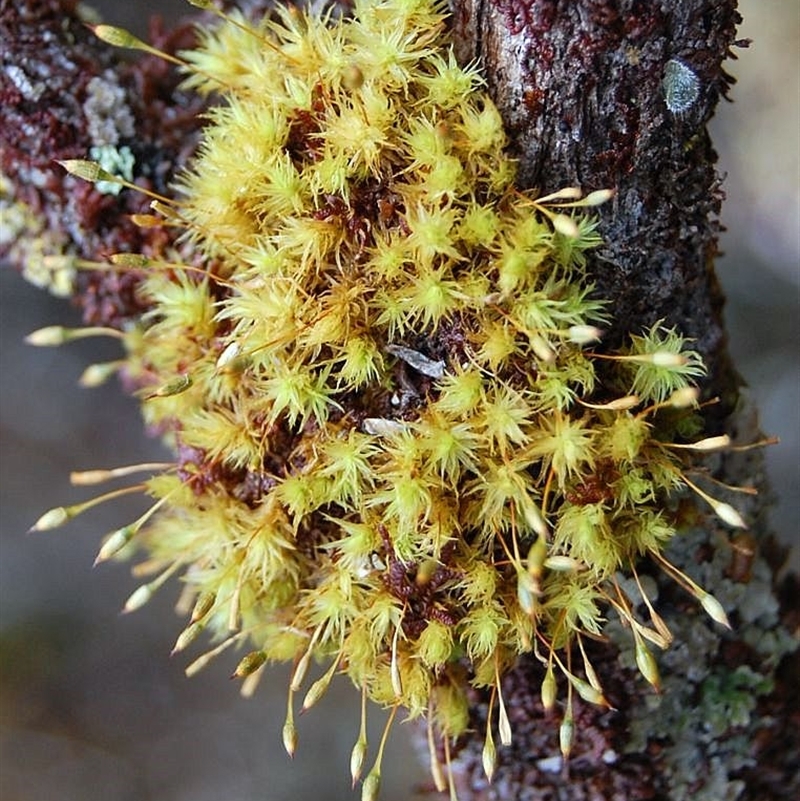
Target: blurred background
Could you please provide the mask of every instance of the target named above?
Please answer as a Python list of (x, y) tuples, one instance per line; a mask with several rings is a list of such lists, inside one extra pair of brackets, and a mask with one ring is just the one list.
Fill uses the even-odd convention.
[[(190, 657), (168, 655), (182, 624), (174, 612), (175, 588), (166, 588), (141, 612), (121, 617), (118, 612), (137, 584), (124, 564), (90, 568), (102, 535), (135, 517), (144, 508), (135, 501), (102, 506), (60, 530), (27, 536), (25, 532), (47, 507), (81, 501), (89, 495), (69, 486), (69, 471), (165, 459), (158, 443), (144, 438), (136, 405), (112, 382), (102, 389), (84, 390), (76, 382), (86, 365), (116, 357), (115, 347), (80, 342), (54, 350), (30, 348), (21, 342), (28, 332), (49, 324), (79, 324), (67, 304), (29, 286), (12, 271), (0, 270), (0, 775), (1, 801), (284, 801), (309, 798), (344, 801), (360, 797), (349, 788), (348, 759), (358, 731), (358, 695), (342, 680), (299, 724), (300, 744), (294, 762), (284, 755), (280, 739), (288, 677), (284, 671), (271, 671), (253, 700), (239, 698), (237, 684), (226, 680), (235, 660), (225, 659), (188, 681), (182, 672)], [(783, 0), (743, 0), (741, 36), (754, 40), (728, 68), (737, 78), (732, 104), (723, 103), (712, 126), (728, 199), (721, 218), (726, 227), (717, 271), (728, 298), (726, 311), (732, 351), (762, 416), (764, 431), (781, 437), (781, 445), (768, 450), (767, 463), (774, 495), (773, 526), (789, 543), (798, 537), (800, 514), (800, 106), (800, 3)], [(400, 726), (395, 728), (384, 765), (384, 801), (407, 801), (425, 777)], [(187, 8), (180, 0), (154, 3), (95, 2), (108, 21), (142, 31), (151, 8), (173, 20)], [(378, 740), (384, 716), (374, 711), (372, 743)]]

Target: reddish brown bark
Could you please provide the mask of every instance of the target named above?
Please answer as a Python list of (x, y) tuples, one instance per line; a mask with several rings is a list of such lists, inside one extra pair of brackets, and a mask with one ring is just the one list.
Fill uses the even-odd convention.
[[(134, 224), (129, 215), (149, 212), (149, 198), (140, 193), (102, 194), (91, 184), (67, 175), (57, 160), (86, 158), (93, 142), (85, 109), (93, 80), (105, 81), (122, 92), (108, 116), (124, 114), (133, 122), (116, 144), (129, 148), (136, 160), (140, 186), (163, 194), (196, 145), (203, 102), (176, 89), (180, 77), (172, 67), (157, 56), (145, 56), (127, 63), (120, 51), (102, 43), (79, 17), (75, 0), (28, 0), (19, 4), (0, 0), (0, 39), (3, 43), (3, 68), (0, 72), (0, 171), (13, 183), (13, 198), (41, 216), (50, 235), (69, 253), (87, 261), (104, 261), (115, 252), (134, 252), (157, 256), (174, 243), (172, 235), (161, 227), (142, 228)], [(135, 293), (140, 274), (82, 271), (75, 297), (87, 324), (119, 325), (142, 310)], [(168, 53), (192, 45), (195, 35), (188, 25), (167, 33), (155, 20), (149, 35), (154, 45)], [(16, 258), (0, 249), (0, 256)]]
[[(709, 414), (707, 423), (754, 439), (759, 432), (754, 418), (732, 416), (740, 381), (728, 355), (722, 313), (723, 299), (713, 269), (723, 191), (706, 125), (733, 82), (723, 65), (738, 45), (736, 0), (674, 0), (665, 4), (632, 0), (456, 0), (454, 22), (459, 59), (480, 61), (491, 93), (504, 117), (523, 185), (549, 192), (570, 184), (589, 190), (612, 186), (617, 192), (614, 201), (598, 211), (605, 245), (590, 261), (588, 268), (599, 296), (609, 300), (613, 319), (605, 341), (612, 346), (660, 320), (692, 337), (710, 369), (704, 391), (722, 400)], [(558, 749), (558, 719), (547, 719), (537, 696), (545, 669), (533, 658), (522, 660), (503, 685), (515, 736), (511, 747), (499, 750), (499, 764), (492, 786), (485, 780), (481, 758), (488, 698), (475, 696), (472, 708), (473, 737), (464, 740), (458, 761), (460, 801), (517, 801), (718, 798), (724, 787), (725, 797), (744, 799), (790, 799), (798, 792), (796, 732), (800, 709), (786, 682), (798, 659), (787, 655), (777, 672), (775, 691), (763, 695), (748, 725), (734, 723), (712, 743), (705, 741), (701, 726), (678, 729), (674, 720), (655, 712), (651, 736), (644, 747), (632, 751), (626, 743), (651, 691), (631, 671), (622, 667), (608, 644), (591, 657), (609, 682), (609, 698), (618, 711), (611, 712), (583, 704), (577, 706), (575, 743), (569, 765), (553, 770)], [(744, 622), (732, 635), (688, 654), (708, 676), (731, 676), (741, 665), (763, 666), (763, 657), (743, 640), (753, 636)], [(780, 561), (765, 525), (762, 506), (754, 505), (755, 533), (771, 557), (761, 579), (747, 591), (770, 597)], [(731, 553), (726, 540), (709, 531), (696, 550), (681, 555), (684, 568), (712, 563)], [(666, 683), (674, 683), (685, 704), (700, 705), (709, 682), (682, 681), (680, 666), (669, 664)], [(749, 484), (759, 484), (763, 467), (758, 456), (723, 466), (725, 477)], [(671, 587), (662, 581), (660, 603), (672, 621), (695, 615)], [(778, 631), (794, 630), (785, 583), (781, 589), (783, 618), (757, 622)], [(673, 70), (695, 82), (695, 91), (663, 84), (667, 73)], [(683, 743), (691, 759), (677, 760), (682, 737), (696, 742)], [(749, 582), (750, 575), (734, 577), (734, 582)], [(717, 579), (731, 581), (731, 569)]]
[[(547, 191), (574, 184), (588, 191), (609, 186), (617, 191), (614, 201), (599, 210), (605, 246), (590, 261), (589, 269), (600, 297), (612, 300), (613, 318), (605, 343), (616, 347), (630, 331), (635, 333), (661, 319), (694, 338), (709, 367), (709, 388), (724, 399), (718, 417), (730, 411), (735, 400), (736, 378), (727, 354), (721, 315), (723, 300), (713, 273), (722, 196), (713, 147), (705, 126), (733, 81), (722, 68), (736, 42), (736, 0), (675, 0), (666, 4), (639, 0), (459, 0), (455, 5), (455, 28), (460, 59), (480, 61), (491, 93), (504, 118), (514, 154), (519, 160), (521, 184)], [(697, 100), (681, 111), (670, 111), (665, 101), (664, 76), (669, 60), (677, 61), (697, 76)]]

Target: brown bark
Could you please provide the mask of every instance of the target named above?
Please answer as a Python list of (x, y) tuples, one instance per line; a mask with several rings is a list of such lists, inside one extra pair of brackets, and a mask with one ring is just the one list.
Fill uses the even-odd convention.
[[(733, 80), (721, 68), (735, 42), (737, 16), (735, 0), (674, 0), (662, 3), (634, 0), (459, 0), (455, 5), (455, 29), (459, 56), (463, 61), (480, 60), (491, 93), (504, 118), (513, 153), (519, 160), (521, 185), (550, 191), (572, 184), (587, 190), (615, 188), (615, 200), (599, 211), (605, 246), (592, 260), (589, 268), (599, 296), (613, 300), (613, 322), (605, 343), (616, 347), (629, 331), (635, 333), (661, 319), (694, 338), (709, 367), (709, 388), (724, 399), (718, 417), (731, 411), (737, 383), (727, 355), (721, 312), (723, 300), (712, 271), (722, 193), (714, 166), (716, 157), (705, 126)], [(671, 112), (665, 102), (663, 82), (668, 61), (677, 60), (697, 76), (697, 100), (683, 111)]]
[[(756, 416), (735, 413), (739, 380), (728, 355), (722, 315), (723, 299), (713, 271), (723, 194), (706, 125), (732, 83), (722, 66), (736, 44), (736, 0), (675, 0), (659, 3), (636, 0), (456, 0), (454, 22), (459, 59), (480, 61), (491, 93), (503, 115), (523, 185), (547, 192), (572, 184), (587, 190), (615, 188), (615, 200), (600, 210), (600, 228), (605, 244), (588, 265), (598, 296), (608, 299), (613, 318), (605, 342), (613, 346), (659, 320), (691, 337), (710, 368), (704, 392), (722, 399), (708, 416), (708, 427), (757, 438)], [(742, 573), (727, 535), (707, 520), (669, 555), (685, 571), (704, 577), (706, 589), (743, 603), (728, 637), (706, 624), (667, 581), (659, 579), (659, 605), (675, 635), (678, 652), (660, 661), (666, 696), (658, 706), (629, 663), (606, 643), (591, 657), (607, 682), (613, 712), (582, 704), (576, 713), (576, 741), (569, 763), (558, 766), (558, 719), (547, 719), (538, 698), (544, 668), (533, 658), (523, 660), (503, 683), (515, 740), (501, 752), (493, 784), (486, 782), (481, 761), (488, 697), (473, 697), (473, 737), (462, 742), (458, 763), (460, 801), (635, 799), (789, 799), (797, 794), (798, 704), (788, 689), (787, 678), (798, 664), (789, 630), (796, 631), (797, 619), (790, 619), (786, 582), (780, 590), (774, 580), (782, 560), (766, 527), (763, 500), (749, 510), (755, 525), (746, 542), (770, 557), (756, 556)], [(774, 690), (742, 686), (742, 696), (752, 693), (753, 712), (716, 725), (709, 721), (735, 707), (732, 688), (745, 667), (771, 681), (778, 662)], [(763, 484), (761, 458), (752, 455), (720, 464), (719, 475), (747, 484)], [(665, 73), (672, 69), (694, 86), (665, 88)], [(750, 614), (745, 604), (770, 605), (774, 614)], [(785, 643), (771, 650), (763, 641), (771, 635)], [(772, 593), (782, 594), (782, 616)]]
[[(28, 233), (18, 242), (5, 240), (0, 246), (0, 256), (19, 268), (38, 253), (62, 252), (87, 261), (103, 261), (116, 252), (137, 252), (156, 258), (175, 243), (162, 227), (143, 228), (133, 223), (130, 215), (150, 212), (149, 198), (140, 193), (99, 194), (91, 184), (68, 175), (56, 162), (64, 159), (85, 158), (96, 141), (87, 106), (93, 93), (118, 92), (112, 105), (96, 113), (95, 125), (113, 129), (123, 117), (130, 122), (120, 127), (118, 144), (131, 150), (137, 165), (137, 180), (144, 189), (164, 194), (197, 145), (205, 101), (178, 89), (180, 74), (164, 60), (151, 54), (127, 61), (121, 51), (101, 42), (89, 29), (75, 0), (27, 0), (18, 4), (0, 0), (0, 40), (4, 44), (0, 75), (0, 173), (10, 181), (9, 200), (23, 204), (41, 219), (41, 231)], [(81, 309), (85, 324), (120, 326), (143, 310), (135, 292), (141, 277), (140, 272), (80, 271), (72, 300)], [(195, 33), (189, 22), (167, 31), (156, 17), (151, 21), (148, 39), (154, 47), (171, 54), (195, 44)]]

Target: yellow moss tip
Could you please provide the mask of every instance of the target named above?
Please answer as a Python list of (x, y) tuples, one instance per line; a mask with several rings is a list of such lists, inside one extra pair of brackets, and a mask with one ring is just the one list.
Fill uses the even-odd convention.
[(108, 182), (117, 184), (124, 183), (121, 179), (103, 168), (99, 163), (93, 161), (77, 159), (70, 159), (57, 161), (69, 174), (95, 184), (100, 181)]

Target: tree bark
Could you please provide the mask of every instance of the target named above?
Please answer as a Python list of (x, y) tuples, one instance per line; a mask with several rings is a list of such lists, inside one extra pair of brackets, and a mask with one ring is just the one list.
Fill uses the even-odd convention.
[[(142, 172), (144, 188), (163, 194), (196, 147), (202, 123), (203, 100), (176, 89), (181, 78), (171, 66), (153, 54), (126, 63), (118, 51), (100, 41), (87, 27), (75, 0), (28, 0), (20, 4), (0, 0), (0, 39), (3, 43), (3, 68), (0, 75), (0, 172), (9, 182), (0, 188), (0, 202), (24, 205), (32, 219), (15, 241), (13, 221), (0, 241), (0, 256), (27, 273), (28, 265), (41, 263), (43, 255), (63, 252), (87, 261), (105, 261), (111, 253), (129, 251), (157, 257), (174, 244), (162, 229), (136, 226), (129, 215), (150, 212), (149, 201), (142, 193), (98, 194), (89, 183), (66, 174), (55, 162), (62, 159), (85, 158), (94, 144), (117, 135), (115, 126), (127, 128), (125, 140)], [(75, 280), (73, 298), (87, 325), (120, 325), (143, 311), (135, 293), (142, 273), (81, 270)], [(193, 45), (196, 36), (188, 23), (166, 32), (157, 19), (149, 26), (152, 45), (170, 54)], [(86, 106), (98, 97), (98, 108), (91, 114)], [(102, 97), (114, 99), (105, 106)], [(35, 284), (37, 277), (25, 274)]]
[[(738, 17), (735, 0), (677, 0), (662, 3), (616, 0), (456, 0), (454, 12), (455, 45), (461, 62), (480, 61), (489, 90), (505, 121), (521, 184), (548, 192), (573, 184), (587, 191), (611, 187), (616, 199), (598, 212), (604, 244), (587, 265), (598, 296), (609, 300), (613, 318), (604, 342), (612, 347), (660, 320), (691, 337), (709, 368), (704, 395), (721, 399), (707, 411), (707, 428), (757, 439), (758, 419), (739, 402), (739, 379), (728, 354), (722, 314), (723, 298), (713, 270), (723, 193), (706, 125), (733, 82), (722, 67), (735, 45)], [(558, 721), (547, 719), (537, 695), (545, 671), (534, 658), (523, 659), (503, 684), (515, 739), (501, 753), (492, 785), (485, 778), (481, 757), (489, 696), (474, 695), (472, 709), (473, 737), (462, 742), (458, 758), (459, 800), (580, 801), (591, 799), (705, 799), (787, 799), (797, 797), (800, 707), (789, 687), (799, 665), (794, 637), (799, 619), (787, 602), (796, 589), (796, 579), (775, 580), (785, 557), (769, 532), (763, 500), (750, 503), (751, 532), (733, 540), (709, 519), (699, 519), (670, 550), (669, 558), (735, 611), (733, 633), (722, 635), (653, 570), (659, 589), (659, 609), (675, 634), (675, 643), (659, 662), (665, 693), (659, 698), (636, 676), (631, 655), (602, 643), (590, 657), (605, 677), (614, 676), (609, 691), (613, 712), (581, 704), (575, 718), (576, 741), (568, 764), (559, 758)], [(719, 462), (717, 477), (764, 489), (762, 458), (752, 453)]]
[[(491, 95), (501, 111), (511, 143), (511, 151), (519, 160), (520, 185), (547, 191), (574, 184), (586, 190), (615, 188), (615, 200), (599, 211), (605, 246), (591, 259), (589, 269), (599, 296), (613, 301), (613, 322), (605, 343), (616, 347), (631, 330), (635, 333), (661, 319), (692, 337), (709, 366), (709, 387), (723, 399), (716, 418), (729, 413), (735, 401), (737, 377), (728, 359), (721, 313), (723, 300), (713, 272), (722, 191), (714, 166), (717, 159), (705, 126), (733, 80), (721, 68), (735, 42), (737, 16), (735, 0), (675, 0), (663, 4), (632, 0), (458, 0), (455, 10), (456, 49), (462, 61), (480, 61)], [(697, 98), (672, 112), (665, 101), (664, 81), (668, 63), (678, 63), (685, 80), (696, 80)]]

